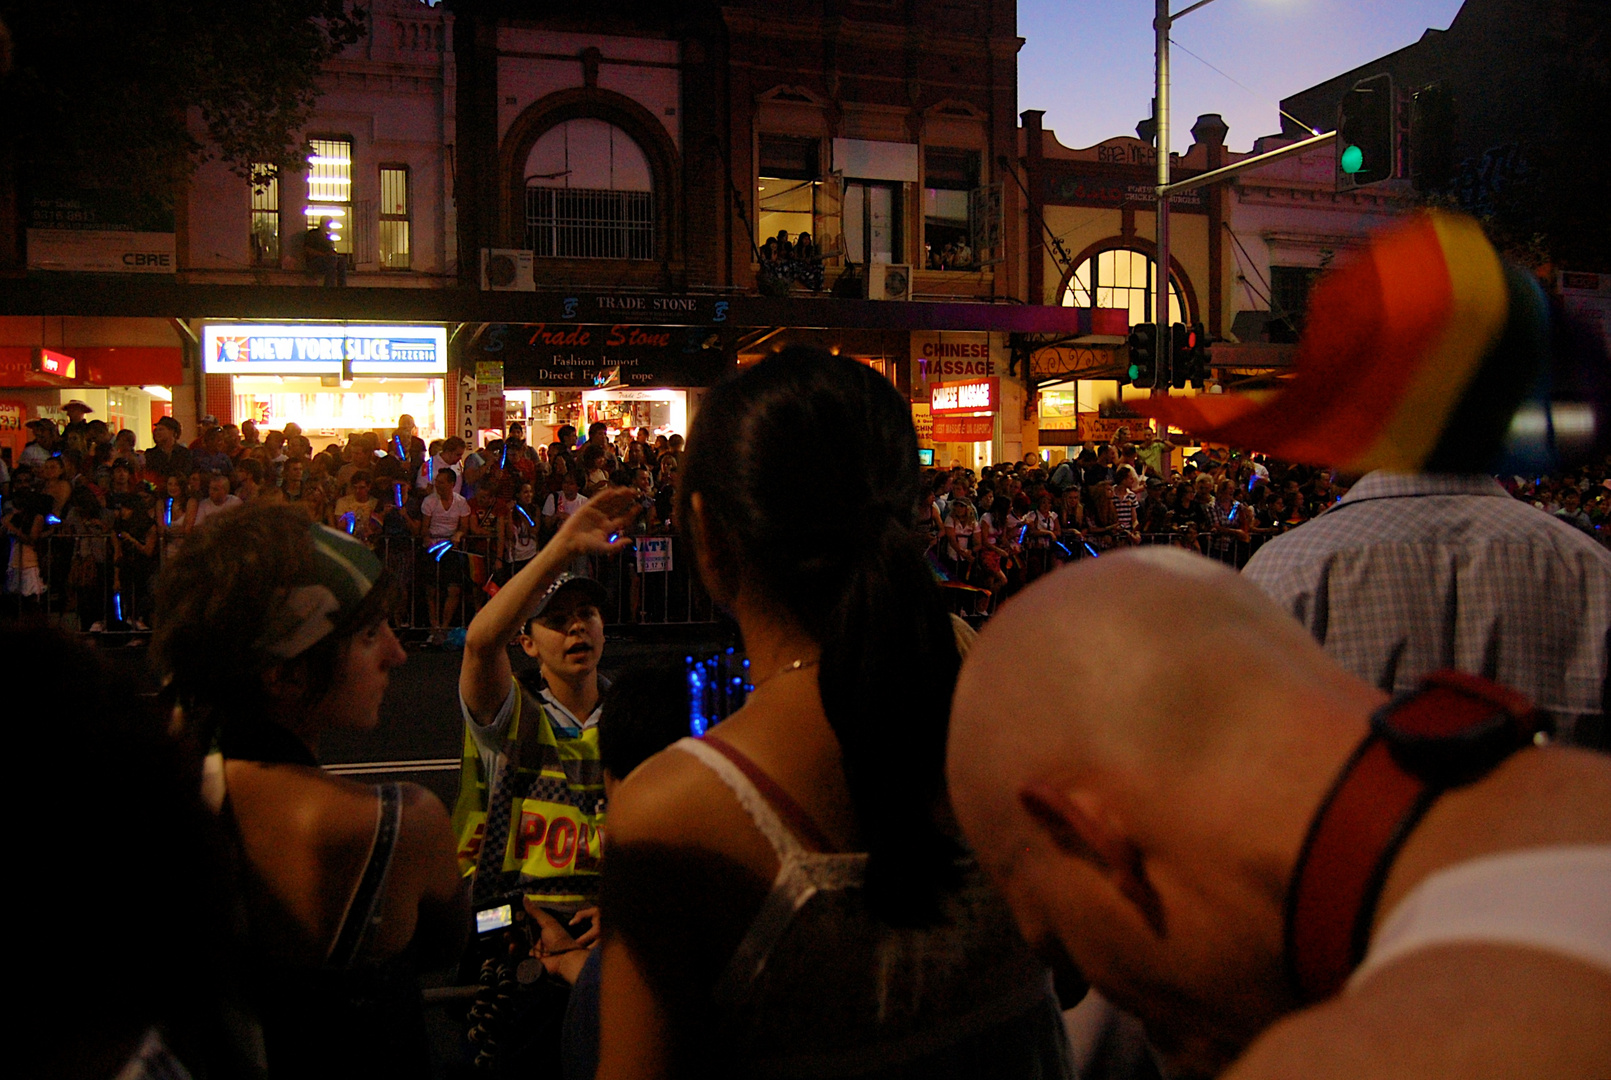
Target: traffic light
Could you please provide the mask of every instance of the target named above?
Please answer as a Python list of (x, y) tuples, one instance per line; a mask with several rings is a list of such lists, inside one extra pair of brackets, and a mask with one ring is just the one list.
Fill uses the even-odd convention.
[(1156, 324), (1144, 323), (1132, 327), (1128, 338), (1129, 364), (1127, 371), (1128, 381), (1137, 387), (1150, 388), (1156, 384), (1158, 356)]
[(1190, 331), (1182, 323), (1174, 323), (1171, 327), (1171, 349), (1168, 367), (1171, 385), (1176, 389), (1183, 388), (1185, 384), (1190, 345)]
[(1343, 190), (1373, 184), (1392, 177), (1395, 173), (1394, 91), (1391, 75), (1382, 74), (1357, 82), (1339, 104), (1337, 131), (1337, 188)]
[(1188, 334), (1188, 346), (1184, 377), (1177, 387), (1189, 380), (1194, 387), (1200, 390), (1204, 388), (1210, 366), (1209, 340), (1203, 324), (1199, 322), (1191, 324)]
[(1434, 83), (1416, 92), (1413, 97), (1411, 112), (1408, 170), (1416, 192), (1437, 192), (1446, 189), (1454, 179), (1455, 159), (1455, 120), (1452, 96), (1442, 85)]

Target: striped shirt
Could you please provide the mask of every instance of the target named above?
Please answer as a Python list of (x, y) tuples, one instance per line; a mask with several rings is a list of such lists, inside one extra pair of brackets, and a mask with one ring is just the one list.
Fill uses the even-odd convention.
[(1426, 673), (1451, 667), (1510, 685), (1559, 718), (1600, 714), (1604, 708), (1611, 615), (1611, 552), (1572, 527), (1510, 496), (1491, 477), (1396, 474), (1379, 471), (1364, 476), (1329, 512), (1263, 545), (1243, 571), (1303, 623), (1337, 663), (1388, 692), (1409, 691)]
[(1135, 530), (1141, 496), (1134, 490), (1124, 490), (1114, 496), (1114, 501), (1118, 526), (1121, 530), (1129, 532)]

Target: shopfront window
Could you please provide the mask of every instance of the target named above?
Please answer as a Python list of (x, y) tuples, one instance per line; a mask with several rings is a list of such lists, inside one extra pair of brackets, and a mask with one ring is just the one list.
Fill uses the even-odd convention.
[(352, 141), (333, 137), (310, 139), (311, 153), (307, 159), (309, 167), (307, 175), (308, 201), (304, 211), (306, 227), (314, 227), (328, 218), (336, 252), (350, 255), (353, 249), (352, 178)]
[(574, 119), (554, 126), (537, 139), (527, 159), (525, 209), (527, 245), (539, 256), (603, 259), (652, 259), (655, 252), (653, 182), (647, 157), (635, 141), (621, 129), (598, 119)]
[(1040, 390), (1038, 397), (1039, 429), (1044, 430), (1072, 430), (1076, 428), (1079, 395), (1075, 384), (1066, 384), (1059, 387)]
[(355, 379), (349, 387), (327, 387), (318, 376), (237, 376), (233, 378), (234, 416), (237, 422), (250, 418), (262, 428), (282, 428), (287, 422), (295, 422), (312, 438), (343, 439), (358, 431), (390, 432), (399, 416), (405, 412), (415, 417), (424, 438), (441, 437), (445, 426), (445, 412), (441, 379)]
[(379, 171), (380, 192), (379, 231), (378, 236), (380, 265), (382, 269), (409, 269), (411, 265), (410, 204), (409, 169), (402, 165), (382, 165)]
[(252, 166), (250, 194), (251, 201), (250, 224), (251, 261), (254, 266), (278, 266), (280, 258), (280, 195), (278, 173), (273, 166), (260, 164)]
[[(1156, 321), (1153, 314), (1156, 291), (1155, 262), (1144, 253), (1124, 248), (1100, 252), (1082, 263), (1070, 278), (1061, 299), (1062, 306), (1127, 309), (1129, 325)], [(1171, 280), (1169, 322), (1184, 321), (1184, 306), (1178, 282)]]

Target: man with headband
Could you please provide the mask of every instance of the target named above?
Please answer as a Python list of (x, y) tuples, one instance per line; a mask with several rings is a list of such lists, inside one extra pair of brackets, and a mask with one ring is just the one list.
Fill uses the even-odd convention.
[[(626, 547), (635, 505), (631, 491), (611, 488), (572, 514), (552, 540), (481, 608), (467, 630), (459, 693), (466, 727), (460, 795), (453, 815), (461, 872), (473, 878), (472, 898), (479, 905), (520, 894), (561, 913), (574, 913), (593, 904), (597, 895), (604, 797), (596, 728), (600, 697), (598, 666), (603, 651), (602, 585), (566, 571), (574, 562)], [(507, 649), (512, 639), (540, 665), (535, 678), (515, 678)]]
[(312, 523), (295, 507), (266, 504), (221, 513), (166, 564), (159, 585), (152, 658), (180, 722), (196, 746), (213, 748), (203, 774), (203, 791), (237, 850), (244, 920), (243, 981), (262, 1024), (269, 1071), (274, 1075), (429, 1075), (423, 1008), (414, 966), (439, 964), (457, 956), (467, 928), (467, 911), (447, 812), (431, 792), (412, 784), (365, 785), (324, 772), (316, 759), (325, 732), (374, 730), (392, 669), (406, 658), (386, 621), (392, 591), (374, 552), (344, 533)]
[[(1024, 591), (986, 626), (964, 664), (953, 703), (946, 775), (958, 822), (1034, 947), (1070, 959), (1112, 1003), (1140, 1018), (1175, 1076), (1278, 1077), (1611, 1076), (1611, 759), (1579, 749), (1532, 745), (1536, 716), (1515, 693), (1476, 677), (1444, 672), (1397, 700), (1347, 672), (1253, 584), (1198, 556), (1162, 547), (1116, 554), (1063, 569)], [(1025, 650), (1049, 660), (1024, 677)], [(1093, 634), (1111, 646), (1095, 658), (1087, 645)]]

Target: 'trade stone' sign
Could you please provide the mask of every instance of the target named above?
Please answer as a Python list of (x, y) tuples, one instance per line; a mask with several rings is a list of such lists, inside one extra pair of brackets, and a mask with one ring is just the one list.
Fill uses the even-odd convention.
[(734, 343), (731, 331), (706, 327), (539, 323), (535, 324), (497, 324), (489, 328), (474, 350), (474, 360), (503, 362), (505, 386), (543, 388), (592, 388), (608, 384), (630, 387), (697, 387), (714, 385), (733, 363)]

